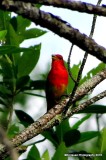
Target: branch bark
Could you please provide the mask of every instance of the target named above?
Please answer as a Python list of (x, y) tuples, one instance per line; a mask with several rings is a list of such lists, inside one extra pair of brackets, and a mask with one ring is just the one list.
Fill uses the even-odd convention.
[(82, 34), (78, 31), (80, 30), (75, 29), (69, 24), (65, 21), (61, 20), (60, 18), (49, 13), (47, 13), (38, 9), (38, 8), (31, 6), (33, 5), (28, 4), (18, 1), (19, 2), (8, 1), (8, 3), (2, 3), (6, 1), (2, 0), (2, 2), (0, 2), (0, 9), (11, 11), (13, 11), (18, 14), (22, 15), (24, 17), (29, 19), (38, 25), (38, 24), (42, 26), (43, 27), (45, 27), (62, 37), (63, 37), (79, 47), (90, 54), (94, 56), (105, 63), (106, 63), (106, 49), (98, 44), (92, 39), (87, 36), (88, 35)]
[(77, 107), (73, 108), (73, 109), (68, 111), (65, 118), (69, 117), (78, 112), (81, 111), (90, 105), (103, 98), (106, 97), (106, 90), (102, 92), (96, 96), (95, 96), (92, 98), (81, 104)]
[[(16, 147), (20, 146), (22, 144), (35, 136), (36, 136), (41, 133), (46, 129), (54, 126), (54, 120), (53, 123), (49, 123), (52, 120), (57, 116), (55, 115), (61, 114), (64, 108), (69, 100), (69, 97), (68, 97), (61, 101), (61, 103), (55, 106), (51, 109), (46, 114), (41, 117), (27, 128), (18, 135), (14, 137), (11, 141), (13, 146)], [(72, 103), (73, 103), (85, 96), (88, 92), (94, 88), (101, 82), (105, 79), (106, 79), (106, 69), (104, 69), (104, 70), (100, 72), (96, 75), (90, 79), (86, 82), (81, 85), (77, 90), (75, 96), (73, 98)], [(0, 149), (0, 159), (3, 159), (4, 155), (5, 157), (7, 153), (7, 151), (4, 145)], [(76, 112), (82, 109), (82, 107), (77, 110), (76, 108)], [(58, 121), (58, 119), (54, 119), (57, 121)], [(48, 122), (49, 124), (48, 126)], [(74, 113), (75, 115), (75, 112)]]
[(96, 6), (92, 4), (79, 1), (75, 1), (63, 0), (13, 0), (15, 1), (28, 2), (26, 3), (40, 4), (44, 5), (57, 7), (60, 8), (64, 8), (69, 9), (74, 11), (78, 11), (84, 13), (95, 14), (101, 16), (106, 16), (106, 8), (105, 8), (101, 6)]
[[(106, 49), (103, 47), (97, 44), (95, 41), (84, 34), (82, 34), (76, 29), (75, 29), (69, 24), (58, 17), (40, 10), (38, 8), (34, 7), (30, 4), (23, 3), (16, 1), (17, 2), (6, 0), (1, 0), (0, 3), (0, 8), (4, 10), (13, 11), (18, 14), (22, 15), (24, 17), (29, 19), (37, 24), (38, 24), (49, 29), (55, 33), (67, 39), (92, 55), (96, 57), (104, 62), (106, 62)], [(61, 103), (55, 106), (47, 113), (45, 115), (41, 117), (18, 135), (14, 137), (11, 141), (13, 146), (17, 147), (32, 138), (40, 133), (46, 129), (51, 127), (55, 124), (55, 120), (59, 120), (55, 118), (57, 115), (61, 114), (64, 108), (67, 104), (69, 100), (69, 97), (64, 99)], [(88, 92), (94, 88), (102, 81), (106, 78), (106, 69), (105, 69), (99, 73), (95, 76), (80, 86), (77, 90), (70, 105), (85, 96)], [(70, 116), (75, 113), (83, 109), (85, 105), (89, 105), (97, 100), (106, 96), (106, 92), (104, 93), (100, 93), (102, 94), (97, 97), (99, 98), (95, 97), (92, 99), (87, 103), (77, 108), (73, 108), (71, 112), (69, 112), (67, 116)], [(2, 159), (8, 154), (7, 150), (5, 146), (0, 147), (0, 158)], [(53, 123), (49, 123), (49, 122), (53, 120)], [(106, 9), (104, 9), (105, 13)]]

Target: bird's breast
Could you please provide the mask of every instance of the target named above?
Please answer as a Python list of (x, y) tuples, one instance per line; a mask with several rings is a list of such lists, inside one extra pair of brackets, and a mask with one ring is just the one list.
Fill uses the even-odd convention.
[(51, 70), (48, 76), (49, 82), (50, 83), (53, 85), (55, 85), (59, 87), (60, 85), (61, 87), (61, 84), (67, 85), (68, 83), (68, 73), (66, 69), (60, 69), (62, 70), (58, 69), (60, 70), (57, 69), (55, 70)]

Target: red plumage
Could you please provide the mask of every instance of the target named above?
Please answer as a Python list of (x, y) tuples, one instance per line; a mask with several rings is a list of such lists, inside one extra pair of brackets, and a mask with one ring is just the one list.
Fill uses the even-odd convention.
[(66, 68), (65, 69), (64, 61), (62, 56), (58, 54), (54, 55), (52, 55), (52, 62), (51, 69), (48, 75), (46, 85), (46, 94), (47, 106), (47, 110), (51, 109), (52, 107), (58, 103), (61, 98), (61, 96), (65, 93), (68, 83), (68, 72)]

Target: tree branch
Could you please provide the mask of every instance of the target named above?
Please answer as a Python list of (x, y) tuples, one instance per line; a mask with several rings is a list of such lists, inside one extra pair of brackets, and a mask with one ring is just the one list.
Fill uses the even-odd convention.
[[(86, 63), (87, 59), (89, 53), (87, 52), (85, 52), (82, 63), (81, 64), (78, 74), (77, 79), (71, 94), (70, 96), (70, 100), (68, 102), (66, 108), (65, 106), (64, 115), (66, 113), (67, 115), (68, 109), (70, 106), (70, 104), (74, 96), (79, 84), (82, 74), (84, 67)], [(93, 18), (91, 29), (89, 37), (92, 38), (93, 36), (96, 23), (97, 15), (94, 15)], [(97, 5), (99, 6), (101, 2), (101, 0), (98, 0)], [(73, 103), (73, 108), (75, 106)]]
[(70, 108), (72, 109), (68, 110), (67, 114), (65, 115), (62, 113), (60, 114), (52, 120), (52, 123), (51, 121), (47, 123), (47, 125), (43, 127), (44, 129), (45, 130), (46, 130), (54, 126), (55, 124), (56, 126), (58, 122), (59, 123), (63, 121), (64, 119), (68, 118), (77, 113), (80, 111), (84, 110), (86, 108), (90, 105), (103, 98), (106, 97), (106, 90), (104, 91), (90, 99), (85, 102), (84, 102), (76, 107), (74, 108)]
[[(14, 137), (11, 141), (14, 147), (17, 147), (27, 141), (35, 136), (36, 136), (45, 130), (47, 126), (48, 122), (49, 122), (55, 117), (57, 116), (55, 115), (61, 114), (64, 108), (69, 100), (69, 97), (67, 97), (58, 104), (48, 111), (48, 113), (47, 113), (41, 117), (35, 122), (32, 124), (27, 128), (19, 134)], [(96, 75), (90, 79), (86, 82), (81, 85), (77, 90), (75, 96), (73, 98), (72, 103), (73, 103), (85, 96), (88, 92), (94, 88), (102, 81), (106, 78), (106, 69), (104, 69), (104, 70), (100, 72)], [(5, 155), (6, 157), (6, 149), (3, 145), (3, 147), (1, 147), (0, 152), (0, 157), (2, 160)], [(52, 124), (49, 124), (49, 128), (53, 126), (54, 123), (50, 123)]]
[(106, 16), (106, 8), (100, 6), (96, 6), (92, 4), (79, 1), (75, 1), (63, 0), (15, 0), (13, 1), (18, 1), (31, 3), (36, 4), (38, 3), (39, 4), (50, 6), (52, 6), (60, 8), (64, 8), (69, 9), (74, 11), (78, 11), (84, 13), (95, 14), (101, 16)]
[(103, 98), (106, 97), (106, 90), (102, 92), (96, 96), (95, 96), (92, 98), (81, 104), (77, 107), (76, 107), (73, 109), (69, 111), (68, 112), (66, 116), (66, 118), (69, 117), (78, 112), (81, 111), (90, 105)]
[(62, 20), (58, 17), (46, 12), (42, 11), (35, 7), (33, 7), (29, 4), (18, 2), (8, 1), (8, 3), (2, 3), (6, 1), (1, 0), (3, 1), (1, 2), (0, 3), (0, 9), (11, 11), (13, 11), (18, 14), (22, 15), (24, 17), (29, 19), (38, 25), (38, 24), (42, 26), (43, 27), (45, 27), (62, 37), (66, 38), (67, 39), (71, 42), (87, 52), (96, 57), (100, 60), (104, 62), (105, 64), (106, 60), (106, 49), (103, 47), (97, 44), (94, 40), (90, 38), (86, 35), (85, 34), (81, 34), (78, 30), (73, 28), (71, 25), (66, 22)]

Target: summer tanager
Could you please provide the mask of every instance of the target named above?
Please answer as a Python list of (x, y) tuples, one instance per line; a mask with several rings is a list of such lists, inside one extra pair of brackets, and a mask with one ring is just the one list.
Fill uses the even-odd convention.
[(64, 61), (62, 56), (58, 54), (54, 55), (52, 55), (52, 60), (51, 69), (48, 75), (46, 85), (46, 94), (47, 106), (47, 110), (49, 110), (50, 109), (60, 101), (62, 94), (63, 96), (65, 92), (68, 84), (68, 72), (66, 68), (65, 69)]

